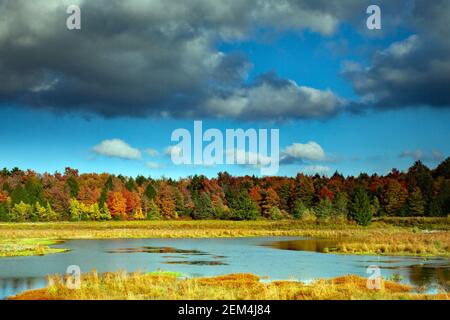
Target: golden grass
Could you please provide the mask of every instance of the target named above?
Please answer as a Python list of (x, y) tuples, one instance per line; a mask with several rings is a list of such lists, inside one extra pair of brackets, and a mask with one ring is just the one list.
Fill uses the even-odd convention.
[(446, 231), (434, 232), (426, 232), (414, 233), (408, 230), (400, 230), (396, 232), (387, 232), (383, 230), (373, 230), (370, 234), (361, 236), (356, 236), (351, 239), (343, 240), (339, 241), (334, 252), (349, 254), (365, 254), (388, 255), (400, 255), (404, 256), (408, 255), (417, 256), (450, 256), (450, 232)]
[(301, 282), (287, 281), (261, 282), (258, 276), (250, 274), (235, 274), (209, 278), (182, 279), (169, 275), (156, 275), (137, 273), (128, 274), (124, 272), (108, 273), (101, 275), (94, 272), (82, 276), (81, 288), (77, 290), (68, 289), (59, 276), (51, 277), (53, 284), (44, 289), (25, 292), (9, 299), (20, 300), (362, 300), (393, 300), (416, 299), (450, 299), (450, 294), (429, 295), (413, 293), (410, 286), (383, 280), (381, 290), (368, 290), (366, 284), (367, 279), (352, 275), (326, 280), (319, 280), (307, 285)]

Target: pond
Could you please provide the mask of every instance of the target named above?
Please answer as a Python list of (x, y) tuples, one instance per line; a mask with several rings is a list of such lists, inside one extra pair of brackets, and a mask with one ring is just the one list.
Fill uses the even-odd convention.
[(396, 275), (400, 275), (401, 281), (415, 285), (428, 292), (436, 292), (439, 288), (447, 290), (450, 279), (450, 260), (443, 258), (394, 257), (384, 256), (368, 256), (329, 254), (322, 253), (324, 247), (333, 246), (329, 241), (314, 239), (304, 239), (296, 237), (259, 237), (253, 238), (183, 239), (70, 240), (53, 247), (69, 248), (69, 252), (44, 256), (0, 258), (0, 299), (31, 289), (46, 287), (46, 274), (64, 274), (69, 265), (78, 265), (83, 273), (95, 270), (101, 272), (125, 270), (129, 272), (136, 271), (154, 271), (158, 269), (178, 272), (188, 277), (212, 276), (234, 273), (251, 273), (264, 277), (264, 280), (298, 280), (307, 282), (320, 278), (330, 278), (350, 274), (354, 274), (367, 277), (366, 268), (372, 264), (380, 267), (384, 279)]

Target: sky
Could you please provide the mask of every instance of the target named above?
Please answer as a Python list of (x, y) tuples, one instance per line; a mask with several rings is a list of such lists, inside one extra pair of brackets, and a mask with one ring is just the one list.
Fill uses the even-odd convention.
[[(419, 159), (432, 168), (450, 155), (450, 41), (447, 35), (450, 1), (312, 1), (307, 0), (221, 1), (204, 0), (184, 1), (133, 0), (128, 2), (99, 0), (0, 1), (0, 167), (32, 169), (38, 172), (61, 172), (68, 166), (87, 172), (106, 172), (131, 176), (137, 175), (178, 178), (194, 174), (213, 176), (222, 170), (237, 175), (260, 175), (260, 168), (250, 165), (175, 165), (170, 159), (171, 133), (178, 128), (185, 128), (192, 132), (195, 120), (202, 121), (204, 129), (278, 129), (280, 133), (280, 168), (277, 175), (294, 176), (299, 172), (330, 175), (337, 171), (345, 175), (357, 175), (362, 172), (386, 174), (393, 168), (405, 170)], [(378, 4), (381, 10), (382, 30), (368, 30), (366, 9), (371, 4)], [(81, 13), (81, 30), (67, 30), (67, 6), (77, 3)]]

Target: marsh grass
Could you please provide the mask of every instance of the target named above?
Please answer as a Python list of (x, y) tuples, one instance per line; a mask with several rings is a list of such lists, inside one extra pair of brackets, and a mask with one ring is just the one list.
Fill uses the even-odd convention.
[(308, 285), (300, 282), (288, 281), (261, 282), (258, 276), (250, 274), (234, 274), (216, 277), (181, 279), (175, 275), (167, 274), (150, 274), (136, 273), (128, 274), (124, 272), (106, 273), (101, 275), (94, 272), (83, 275), (80, 290), (69, 290), (60, 276), (55, 276), (51, 278), (53, 284), (45, 289), (29, 291), (11, 298), (19, 300), (136, 300), (286, 300), (391, 300), (418, 299), (450, 299), (450, 294), (431, 295), (412, 293), (412, 287), (394, 282), (383, 280), (381, 290), (368, 290), (366, 284), (367, 279), (352, 275), (329, 279), (317, 280)]
[(4, 240), (0, 240), (0, 257), (14, 257), (25, 256), (42, 255), (65, 252), (68, 249), (58, 248), (52, 248), (48, 246), (60, 243), (61, 242), (57, 240), (43, 239), (37, 239), (23, 238), (25, 239)]

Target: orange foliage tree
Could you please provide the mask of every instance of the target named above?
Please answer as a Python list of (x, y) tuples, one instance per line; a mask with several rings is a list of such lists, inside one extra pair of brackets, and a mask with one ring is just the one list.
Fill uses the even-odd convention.
[(118, 219), (122, 219), (124, 220), (128, 218), (127, 213), (127, 203), (126, 199), (121, 192), (110, 192), (108, 196), (108, 200), (107, 202), (109, 211), (110, 211), (112, 217)]

